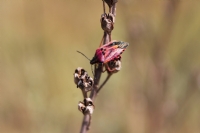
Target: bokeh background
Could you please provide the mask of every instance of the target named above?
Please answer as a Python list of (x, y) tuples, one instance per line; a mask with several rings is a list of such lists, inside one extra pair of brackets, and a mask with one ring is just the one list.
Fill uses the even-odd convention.
[[(96, 108), (93, 115), (90, 133), (200, 133), (200, 16), (200, 0), (119, 0), (117, 7), (117, 14), (115, 27), (112, 33), (112, 38), (116, 40), (123, 40), (131, 44), (123, 54), (121, 71), (112, 77), (99, 94), (95, 102)], [(80, 66), (86, 69), (91, 76), (92, 74), (89, 61), (75, 51), (80, 50), (89, 57), (92, 58), (96, 49), (99, 45), (103, 32), (100, 26), (100, 17), (103, 11), (101, 0), (0, 0), (0, 133), (75, 133), (79, 132), (83, 116), (77, 109), (77, 102), (83, 100), (82, 95), (79, 89), (77, 89), (73, 81), (73, 74), (75, 69)], [(106, 76), (105, 72), (102, 76), (101, 83)]]

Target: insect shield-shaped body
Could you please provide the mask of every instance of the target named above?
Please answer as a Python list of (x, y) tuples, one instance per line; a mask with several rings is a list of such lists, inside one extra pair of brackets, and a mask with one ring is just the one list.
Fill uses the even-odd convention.
[(91, 61), (90, 60), (90, 64), (101, 63), (106, 63), (112, 60), (118, 59), (123, 52), (124, 52), (126, 48), (129, 44), (130, 43), (119, 41), (114, 41), (110, 42), (104, 45), (97, 49), (95, 55)]
[(101, 63), (106, 64), (107, 68), (105, 68), (109, 71), (111, 70), (107, 64), (108, 62), (113, 61), (120, 61), (121, 57), (121, 54), (125, 51), (126, 47), (130, 44), (129, 43), (120, 41), (114, 41), (116, 40), (112, 41), (104, 45), (97, 49), (95, 55), (91, 61), (90, 60), (90, 64)]

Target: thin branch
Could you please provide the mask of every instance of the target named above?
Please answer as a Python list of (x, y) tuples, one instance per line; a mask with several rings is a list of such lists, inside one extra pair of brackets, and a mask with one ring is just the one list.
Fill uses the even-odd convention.
[(90, 119), (90, 115), (88, 114), (89, 115), (84, 115), (84, 119), (83, 119), (80, 133), (86, 133), (87, 131)]
[[(94, 83), (93, 88), (90, 94), (90, 98), (92, 99), (93, 103), (98, 93), (106, 83), (108, 81), (112, 74), (108, 74), (107, 78), (105, 80), (100, 87), (98, 87), (102, 72), (102, 69), (103, 65), (99, 63), (100, 64), (95, 64), (95, 70), (94, 79)], [(91, 115), (87, 114), (85, 114), (83, 119), (81, 128), (80, 133), (86, 133), (89, 129), (91, 121)], [(101, 43), (105, 44), (111, 41), (111, 32), (109, 33), (105, 31), (104, 32), (103, 38)], [(113, 6), (114, 10), (112, 10), (112, 12), (115, 16), (116, 14), (116, 2)], [(103, 1), (103, 9), (105, 15), (105, 4), (104, 0)]]
[[(95, 66), (95, 75), (93, 88), (90, 95), (90, 98), (94, 101), (97, 95), (98, 86), (102, 72), (102, 65), (100, 64), (96, 65)], [(88, 128), (90, 125), (91, 118), (89, 114), (85, 114), (82, 122), (82, 125), (80, 133), (86, 133), (89, 128)]]
[(102, 89), (104, 85), (105, 85), (112, 75), (113, 74), (108, 74), (106, 78), (97, 91), (98, 94), (101, 89), (101, 87)]
[(115, 16), (116, 16), (116, 5), (115, 3), (111, 9), (111, 13)]
[(87, 128), (88, 131), (90, 129), (91, 119), (91, 115), (89, 115), (89, 120)]
[(83, 97), (86, 98), (87, 98), (87, 93), (83, 90), (84, 88), (82, 90)]
[(105, 8), (105, 2), (106, 1), (102, 0), (103, 2), (103, 13), (105, 14), (106, 13)]

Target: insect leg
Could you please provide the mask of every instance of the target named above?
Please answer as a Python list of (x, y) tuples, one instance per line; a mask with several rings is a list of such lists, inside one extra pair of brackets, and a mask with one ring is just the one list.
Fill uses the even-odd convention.
[(103, 74), (106, 70), (106, 67), (104, 71), (104, 69), (105, 65), (103, 63), (102, 68), (102, 72)]
[(107, 63), (105, 63), (105, 67), (107, 71), (108, 69), (108, 72), (111, 72), (111, 70)]

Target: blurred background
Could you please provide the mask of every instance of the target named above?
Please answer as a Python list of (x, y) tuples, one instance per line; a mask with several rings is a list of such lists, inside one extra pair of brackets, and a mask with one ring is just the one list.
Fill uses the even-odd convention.
[[(117, 7), (117, 13), (115, 27), (112, 33), (112, 38), (116, 40), (121, 40), (131, 43), (122, 56), (122, 68), (120, 72), (114, 74), (99, 94), (95, 102), (96, 108), (92, 118), (91, 133), (200, 133), (200, 37), (200, 1), (196, 0), (155, 0), (151, 1), (147, 0), (119, 0)], [(73, 81), (73, 74), (75, 69), (80, 66), (86, 69), (91, 76), (92, 74), (89, 62), (86, 58), (76, 52), (76, 50), (80, 50), (90, 58), (92, 58), (96, 49), (99, 45), (103, 32), (100, 26), (100, 17), (103, 12), (101, 0), (36, 0), (32, 1), (28, 0), (0, 0), (0, 133), (75, 133), (79, 132), (83, 116), (77, 109), (78, 102), (83, 100), (81, 92), (76, 86)], [(107, 74), (105, 72), (102, 76), (101, 83)]]

